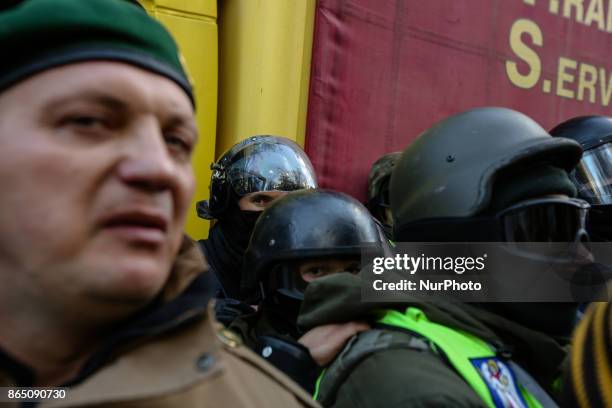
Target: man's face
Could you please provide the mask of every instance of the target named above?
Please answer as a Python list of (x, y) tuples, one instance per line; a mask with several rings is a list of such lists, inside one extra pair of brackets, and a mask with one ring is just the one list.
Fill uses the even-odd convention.
[(170, 80), (126, 64), (107, 62), (88, 62), (70, 65), (46, 71), (16, 85), (0, 94), (0, 185), (3, 193), (0, 202), (0, 278), (17, 289), (15, 293), (27, 292), (47, 301), (52, 297), (61, 304), (74, 305), (75, 297), (87, 301), (142, 304), (154, 297), (165, 283), (181, 241), (184, 222), (194, 188), (194, 180), (190, 159), (197, 137), (193, 109), (187, 95)]

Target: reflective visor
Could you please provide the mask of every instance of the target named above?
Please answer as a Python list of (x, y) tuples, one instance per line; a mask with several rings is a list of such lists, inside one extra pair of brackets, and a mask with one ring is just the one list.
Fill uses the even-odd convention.
[(592, 204), (612, 204), (612, 144), (606, 143), (596, 148), (586, 151), (581, 160), (575, 169), (571, 174), (572, 178), (578, 189), (579, 195), (583, 197)]
[(243, 196), (249, 193), (264, 191), (291, 191), (310, 188), (316, 188), (315, 173), (307, 156), (303, 153), (283, 144), (271, 142), (272, 143), (260, 143), (243, 149), (228, 166), (227, 175), (229, 182), (238, 196)]
[(574, 242), (581, 241), (589, 237), (586, 233), (586, 218), (589, 204), (585, 201), (579, 199), (557, 198), (546, 198), (542, 199), (524, 201), (503, 211), (497, 215), (502, 224), (505, 242)]

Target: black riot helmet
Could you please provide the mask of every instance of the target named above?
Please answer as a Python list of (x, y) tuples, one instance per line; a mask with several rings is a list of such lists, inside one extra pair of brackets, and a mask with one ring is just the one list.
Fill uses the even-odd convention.
[(560, 124), (550, 131), (552, 136), (572, 139), (580, 143), (584, 150), (584, 154), (580, 162), (571, 173), (571, 177), (578, 190), (579, 196), (594, 205), (612, 205), (612, 118), (605, 116), (582, 116), (571, 119)]
[(436, 124), (422, 134), (404, 151), (391, 176), (390, 196), (394, 222), (394, 234), (398, 240), (403, 239), (402, 230), (413, 223), (427, 219), (472, 217), (487, 209), (491, 201), (494, 182), (501, 172), (511, 167), (525, 167), (539, 163), (545, 163), (569, 171), (578, 163), (582, 152), (580, 145), (572, 140), (553, 138), (533, 120), (520, 112), (504, 108), (491, 107), (475, 109), (452, 116)]
[(382, 250), (384, 244), (375, 222), (365, 207), (355, 199), (343, 193), (326, 190), (303, 190), (290, 193), (275, 202), (263, 212), (256, 224), (246, 253), (243, 274), (243, 291), (254, 294), (260, 288), (264, 296), (275, 291), (293, 299), (301, 299), (306, 285), (290, 266), (293, 261), (301, 261), (315, 258), (355, 256), (359, 257), (364, 246)]
[(268, 135), (252, 136), (240, 142), (224, 153), (218, 161), (210, 167), (213, 171), (210, 184), (210, 201), (200, 201), (197, 205), (198, 214), (201, 218), (210, 219), (218, 219), (227, 209), (231, 200), (235, 200), (249, 193), (263, 191), (290, 191), (313, 188), (317, 186), (315, 173), (311, 163), (304, 151), (294, 142), (286, 138)]

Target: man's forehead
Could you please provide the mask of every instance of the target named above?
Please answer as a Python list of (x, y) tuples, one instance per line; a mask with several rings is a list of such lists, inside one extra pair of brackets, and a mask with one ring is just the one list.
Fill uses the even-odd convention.
[(44, 103), (59, 104), (71, 101), (84, 101), (101, 103), (110, 107), (121, 108), (133, 108), (137, 107), (189, 116), (193, 116), (193, 109), (188, 97), (176, 84), (164, 77), (123, 63), (98, 61), (92, 61), (72, 64), (51, 69), (37, 74), (17, 84), (1, 94), (16, 95), (20, 97), (31, 96)]

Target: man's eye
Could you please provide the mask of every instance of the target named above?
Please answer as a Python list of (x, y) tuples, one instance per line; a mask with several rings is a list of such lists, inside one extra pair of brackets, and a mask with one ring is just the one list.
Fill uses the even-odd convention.
[(98, 126), (106, 126), (106, 120), (102, 117), (82, 115), (83, 116), (73, 116), (68, 118), (65, 122), (72, 125), (85, 128), (90, 128)]
[(193, 150), (193, 146), (182, 138), (177, 136), (171, 135), (166, 135), (165, 138), (166, 143), (172, 148), (186, 154), (190, 154)]
[(270, 200), (268, 197), (258, 196), (260, 197), (255, 197), (252, 201), (254, 204), (263, 205), (267, 204)]

